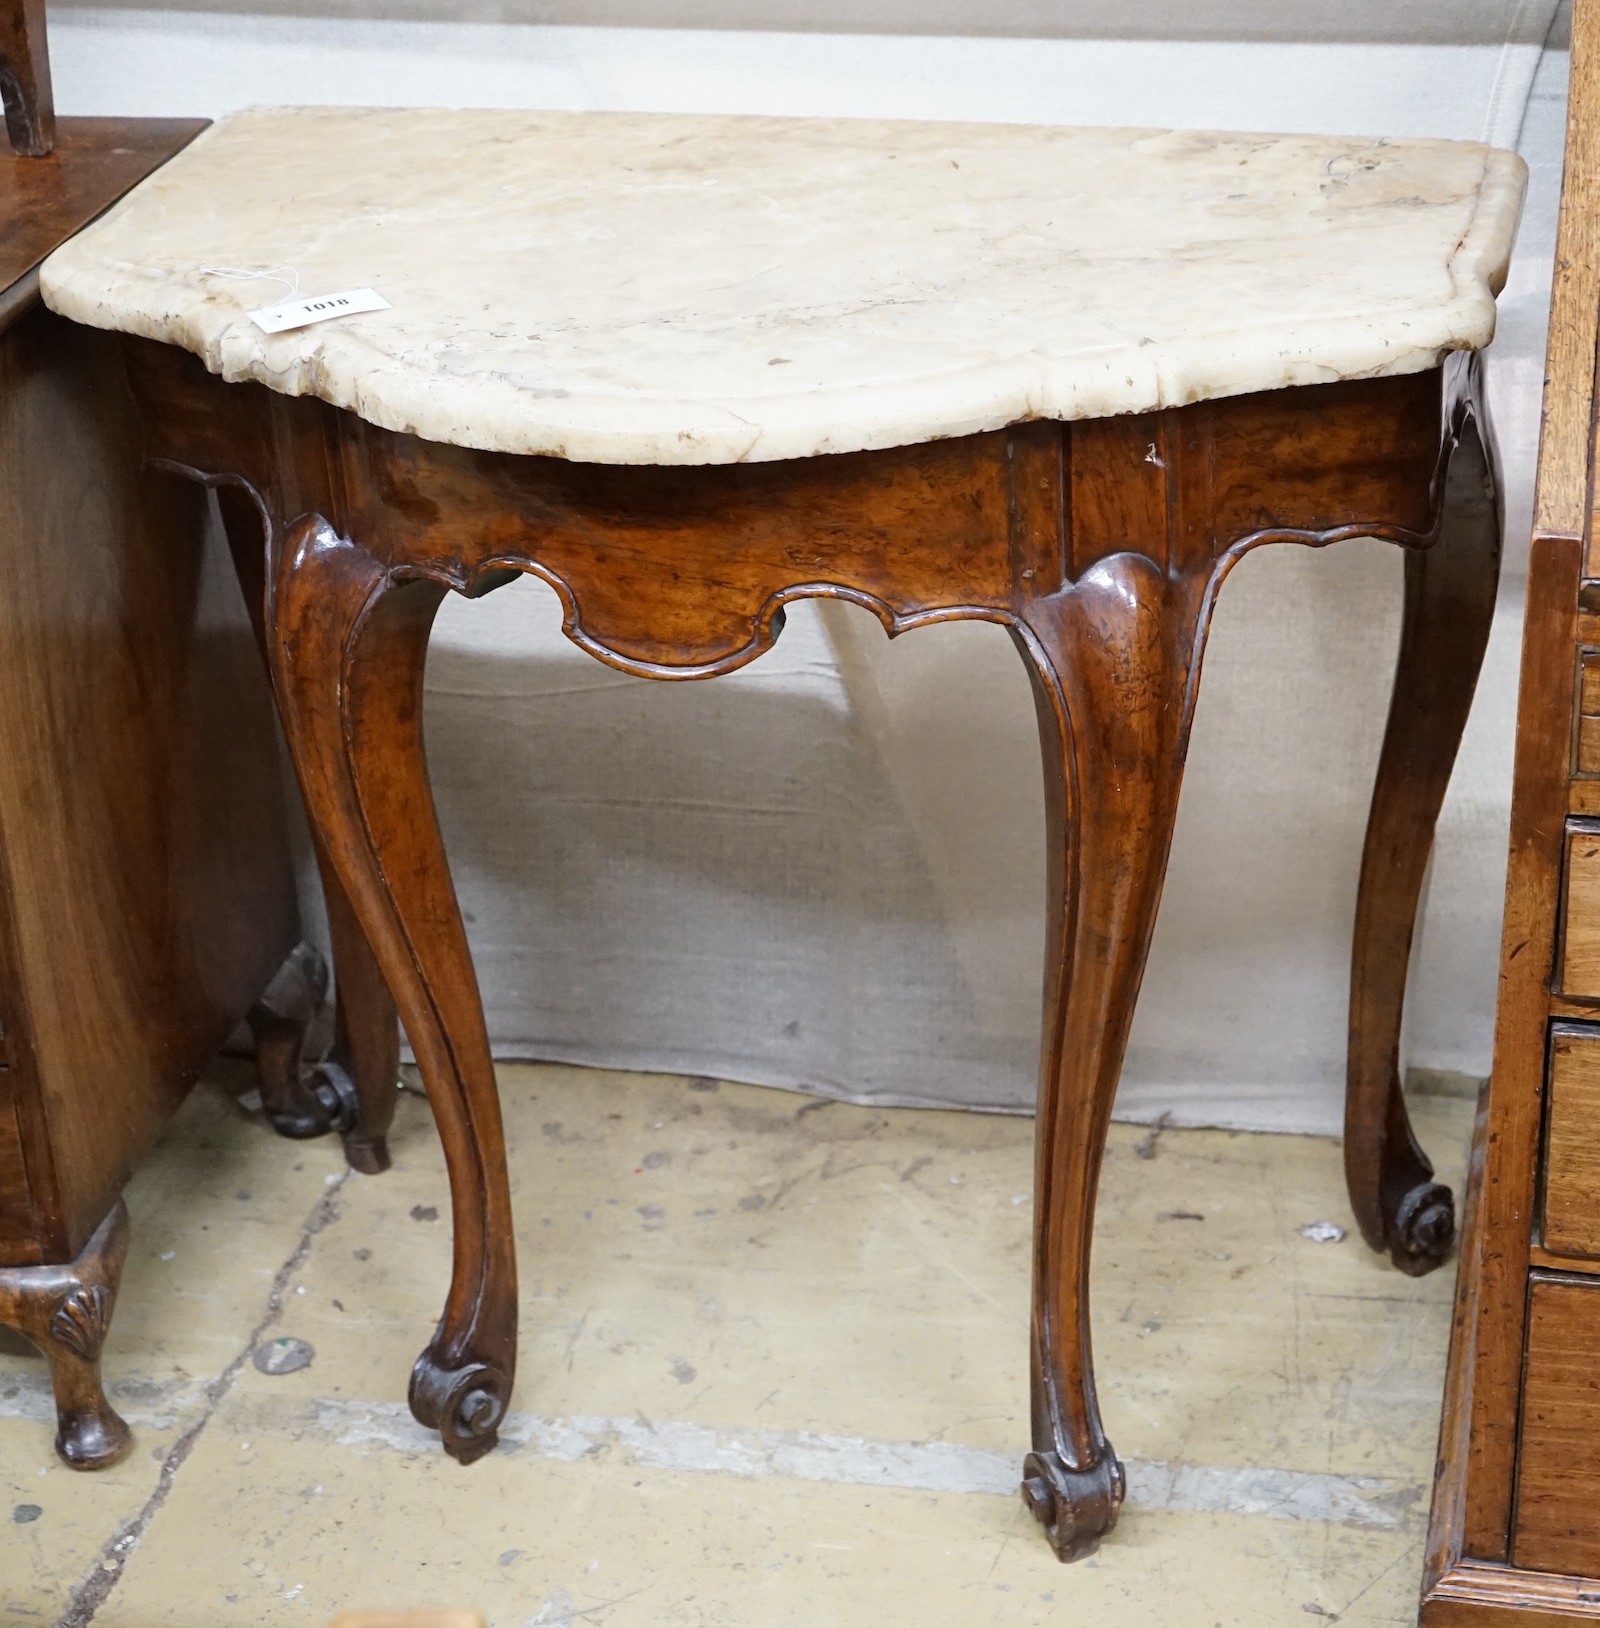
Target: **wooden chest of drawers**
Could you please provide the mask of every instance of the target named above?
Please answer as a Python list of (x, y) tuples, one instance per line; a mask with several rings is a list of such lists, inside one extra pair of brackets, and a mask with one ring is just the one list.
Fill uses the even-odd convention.
[(1426, 1628), (1546, 1628), (1600, 1618), (1600, 534), (1594, 506), (1596, 358), (1600, 329), (1600, 0), (1578, 0), (1562, 211), (1525, 625), (1508, 882), (1494, 1068), (1480, 1119), (1462, 1236), (1462, 1258), (1421, 1619)]
[(195, 135), (196, 121), (68, 120), (50, 157), (0, 156), (0, 991), (0, 1322), (21, 1330), (50, 1357), (61, 1426), (57, 1451), (76, 1467), (97, 1467), (127, 1448), (127, 1430), (100, 1396), (97, 1370), (127, 1236), (120, 1188), (233, 1026), (247, 1014), (296, 945), (299, 923), (279, 747), (260, 652), (220, 529), (208, 528), (205, 494), (144, 467), (143, 444), (116, 337), (57, 319), (38, 302), (36, 262)]
[[(142, 439), (115, 338), (57, 319), (38, 302), (35, 279), (9, 271), (4, 255), (41, 256), (81, 218), (94, 215), (196, 133), (196, 122), (63, 120), (57, 151), (43, 160), (0, 156), (0, 496), (0, 968), (0, 1266), (72, 1259), (107, 1213), (138, 1156), (296, 943), (298, 923), (279, 750), (266, 678), (224, 539), (208, 530), (204, 493), (143, 468)], [(12, 192), (43, 192), (64, 219), (53, 231)]]

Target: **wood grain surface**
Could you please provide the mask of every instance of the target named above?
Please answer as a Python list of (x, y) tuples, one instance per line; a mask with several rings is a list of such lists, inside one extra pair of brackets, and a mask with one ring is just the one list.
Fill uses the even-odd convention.
[[(1590, 533), (1590, 482), (1597, 337), (1600, 333), (1600, 92), (1600, 15), (1593, 4), (1578, 0), (1573, 9), (1571, 75), (1562, 198), (1553, 285), (1534, 519), (1535, 535), (1585, 537)], [(1585, 575), (1599, 576), (1592, 540)]]
[(1600, 1000), (1600, 822), (1578, 820), (1569, 822), (1565, 840), (1563, 916), (1558, 990), (1570, 1000)]
[(1596, 1351), (1600, 1349), (1600, 1282), (1535, 1273), (1530, 1280), (1526, 1363), (1512, 1556), (1519, 1569), (1594, 1576), (1600, 1573), (1600, 1387), (1596, 1380)]
[(6, 1074), (27, 1160), (34, 1230), (0, 1236), (0, 1260), (71, 1260), (110, 1208), (132, 1167), (222, 1040), (268, 982), (299, 936), (272, 708), (249, 624), (221, 538), (207, 535), (205, 496), (186, 483), (141, 471), (142, 445), (116, 337), (67, 323), (36, 307), (0, 336), (0, 735), (0, 1012), (12, 1053)]
[(1550, 1042), (1544, 1192), (1542, 1212), (1544, 1247), (1555, 1254), (1600, 1258), (1600, 1120), (1600, 1025), (1557, 1024), (1552, 1027)]

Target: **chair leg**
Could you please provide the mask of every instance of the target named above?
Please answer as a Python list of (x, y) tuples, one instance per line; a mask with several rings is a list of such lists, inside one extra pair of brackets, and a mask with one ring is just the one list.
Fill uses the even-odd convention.
[(49, 1364), (57, 1411), (56, 1453), (70, 1467), (87, 1470), (107, 1467), (120, 1459), (132, 1444), (130, 1429), (105, 1399), (100, 1372), (100, 1353), (111, 1322), (128, 1243), (128, 1215), (120, 1198), (73, 1263), (0, 1268), (0, 1324), (16, 1329), (38, 1348)]
[(444, 587), (426, 581), (392, 582), (380, 562), (314, 515), (297, 523), (284, 540), (276, 567), (267, 645), (300, 782), (327, 857), (406, 1027), (433, 1108), (450, 1174), (454, 1252), (451, 1288), (439, 1326), (412, 1373), (411, 1407), (418, 1420), (440, 1430), (448, 1452), (467, 1463), (491, 1449), (510, 1397), (516, 1353), (516, 1284), (510, 1196), (497, 1091), (477, 985), (429, 787), (422, 735), (422, 679), (428, 636)]
[[(363, 1174), (378, 1174), (390, 1167), (387, 1137), (395, 1109), (399, 1070), (399, 1027), (394, 1003), (336, 872), (318, 844), (317, 859), (327, 911), (335, 977), (335, 1037), (331, 1055), (302, 1079), (300, 1055), (304, 1031), (297, 992), (291, 985), (262, 999), (267, 1012), (250, 1014), (269, 1117), (282, 1134), (312, 1136), (339, 1128), (349, 1164)], [(217, 496), (237, 574), (265, 659), (265, 582), (268, 530), (252, 494), (237, 484), (218, 485)], [(327, 977), (324, 968), (315, 1001), (320, 1001)], [(286, 999), (291, 1009), (287, 1014), (278, 1010)]]
[(1016, 637), (1031, 668), (1042, 737), (1049, 854), (1049, 916), (1036, 1157), (1032, 1370), (1033, 1451), (1025, 1463), (1022, 1492), (1063, 1562), (1089, 1554), (1114, 1522), (1124, 1494), (1124, 1477), (1101, 1424), (1092, 1365), (1088, 1283), (1095, 1198), (1107, 1129), (1161, 892), (1187, 735), (1189, 676), (1196, 651), (1200, 593), (1139, 555), (1123, 554), (1103, 560), (1068, 590), (1029, 606)]
[(1404, 615), (1399, 659), (1362, 858), (1352, 961), (1344, 1157), (1349, 1198), (1364, 1239), (1410, 1275), (1423, 1275), (1447, 1258), (1455, 1231), (1454, 1200), (1414, 1138), (1404, 1100), (1400, 1072), (1400, 1032), (1413, 933), (1434, 832), (1471, 703), (1492, 623), (1499, 571), (1500, 525), (1492, 468), (1478, 424), (1468, 417), (1452, 454), (1447, 473), (1443, 525), (1432, 547), (1406, 552)]

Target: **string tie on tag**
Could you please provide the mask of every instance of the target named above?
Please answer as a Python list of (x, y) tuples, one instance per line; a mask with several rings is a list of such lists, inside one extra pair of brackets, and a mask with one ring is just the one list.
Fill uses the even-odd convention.
[(292, 298), (299, 292), (300, 282), (298, 270), (293, 265), (284, 265), (266, 270), (259, 270), (213, 266), (199, 268), (199, 276), (215, 276), (231, 280), (268, 280), (284, 284), (289, 290), (288, 297)]

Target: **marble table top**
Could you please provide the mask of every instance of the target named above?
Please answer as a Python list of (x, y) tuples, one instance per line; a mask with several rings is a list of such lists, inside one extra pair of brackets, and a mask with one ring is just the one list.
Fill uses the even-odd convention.
[[(875, 448), (987, 430), (1025, 419), (1098, 417), (1289, 385), (1425, 370), (1449, 351), (1488, 344), (1525, 185), (1518, 157), (1474, 143), (857, 120), (433, 110), (262, 109), (226, 118), (43, 265), (46, 303), (70, 319), (185, 346), (223, 377), (321, 397), (378, 425), (442, 442), (608, 463), (713, 464)], [(223, 276), (216, 270), (292, 273), (303, 296), (373, 287), (393, 307), (268, 336), (246, 314), (287, 297), (288, 283)]]

